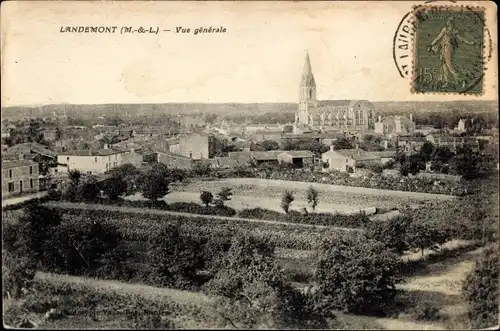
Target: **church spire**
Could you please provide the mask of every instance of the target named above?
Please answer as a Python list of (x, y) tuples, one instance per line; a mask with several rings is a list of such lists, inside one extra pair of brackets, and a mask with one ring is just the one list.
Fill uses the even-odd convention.
[(301, 82), (301, 86), (315, 87), (316, 86), (314, 76), (312, 72), (311, 64), (310, 61), (309, 52), (307, 51), (303, 70)]
[(309, 52), (307, 50), (306, 55), (305, 62), (304, 66), (303, 75), (306, 76), (312, 75), (312, 70), (310, 62)]

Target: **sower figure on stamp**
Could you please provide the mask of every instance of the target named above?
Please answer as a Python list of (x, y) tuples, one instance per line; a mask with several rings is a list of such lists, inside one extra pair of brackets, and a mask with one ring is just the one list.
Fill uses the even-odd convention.
[(469, 45), (474, 45), (475, 43), (466, 39), (459, 35), (458, 30), (454, 27), (453, 18), (450, 17), (447, 21), (446, 25), (428, 47), (428, 51), (439, 55), (441, 63), (440, 64), (440, 80), (443, 84), (442, 88), (452, 84), (454, 85), (461, 84), (465, 87), (465, 82), (464, 78), (465, 74), (465, 70), (462, 70), (453, 60), (453, 54), (458, 46), (459, 41)]

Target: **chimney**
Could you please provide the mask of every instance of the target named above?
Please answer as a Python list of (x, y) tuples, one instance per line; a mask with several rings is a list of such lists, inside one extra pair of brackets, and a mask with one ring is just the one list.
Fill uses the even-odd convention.
[(330, 151), (334, 151), (335, 148), (334, 145), (331, 145), (330, 147)]
[(413, 116), (411, 112), (409, 116), (411, 122), (412, 120), (413, 122)]
[(382, 118), (379, 114), (378, 118), (378, 122), (381, 122), (381, 118)]

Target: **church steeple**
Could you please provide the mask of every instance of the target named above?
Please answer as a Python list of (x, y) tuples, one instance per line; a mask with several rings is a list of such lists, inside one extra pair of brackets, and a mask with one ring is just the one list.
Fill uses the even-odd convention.
[(314, 77), (311, 66), (310, 59), (308, 51), (307, 51), (300, 85), (300, 101), (312, 100), (316, 100), (316, 85)]

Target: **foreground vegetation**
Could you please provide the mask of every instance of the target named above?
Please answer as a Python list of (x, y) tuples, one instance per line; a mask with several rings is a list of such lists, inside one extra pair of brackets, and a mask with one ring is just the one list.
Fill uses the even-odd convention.
[[(371, 221), (363, 215), (345, 216), (290, 212), (287, 207), (294, 201), (292, 192), (283, 194), (282, 207), (286, 213), (278, 215), (266, 210), (241, 211), (248, 218), (271, 217), (297, 223), (321, 223), (355, 227), (364, 231), (349, 231), (268, 223), (236, 222), (216, 217), (210, 220), (194, 216), (150, 215), (143, 217), (118, 211), (72, 210), (45, 207), (35, 204), (27, 205), (22, 212), (15, 210), (4, 224), (3, 281), (3, 296), (13, 301), (6, 312), (9, 323), (22, 326), (27, 321), (15, 319), (24, 311), (46, 313), (52, 318), (75, 315), (75, 309), (87, 314), (89, 309), (103, 313), (107, 309), (123, 309), (122, 301), (148, 316), (157, 315), (161, 317), (142, 320), (132, 316), (124, 316), (123, 324), (137, 327), (169, 328), (188, 326), (189, 316), (200, 323), (217, 319), (221, 327), (242, 328), (266, 327), (271, 328), (325, 328), (341, 312), (362, 315), (392, 316), (398, 308), (401, 291), (398, 286), (420, 267), (418, 263), (402, 260), (402, 255), (412, 250), (438, 249), (445, 241), (457, 238), (471, 240), (484, 246), (497, 242), (498, 210), (493, 203), (498, 187), (483, 186), (483, 193), (416, 209), (401, 210), (402, 216), (387, 220)], [(120, 299), (113, 294), (40, 279), (36, 277), (36, 271), (149, 285), (161, 288), (195, 291), (207, 299), (200, 307), (181, 304), (176, 300), (164, 302), (161, 313), (153, 312), (153, 304), (142, 299)], [(467, 301), (471, 324), (483, 327), (491, 325), (498, 314), (498, 250), (487, 250), (463, 285), (463, 296)], [(297, 279), (291, 270), (285, 269), (276, 254), (276, 247), (315, 251), (310, 257), (313, 272), (301, 280), (312, 285), (303, 290), (291, 283)], [(94, 194), (93, 186), (80, 183), (74, 176), (66, 193), (75, 198)], [(220, 194), (209, 196), (204, 194), (205, 208), (225, 208)], [(313, 211), (318, 198), (311, 190), (309, 203)], [(159, 196), (150, 192), (151, 204), (156, 204)], [(116, 200), (115, 191), (110, 189), (107, 199)], [(432, 317), (432, 312), (421, 312), (424, 319)]]

